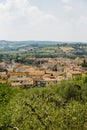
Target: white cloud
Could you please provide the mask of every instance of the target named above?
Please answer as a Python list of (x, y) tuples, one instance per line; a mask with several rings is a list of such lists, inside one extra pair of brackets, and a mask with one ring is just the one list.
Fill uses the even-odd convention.
[(66, 4), (70, 2), (72, 0), (62, 0), (62, 3)]
[(79, 22), (80, 20), (80, 24), (85, 24), (86, 23), (87, 25), (87, 16), (83, 16), (85, 15), (81, 16)]
[[(87, 40), (87, 38), (85, 34), (87, 34), (87, 7), (86, 9), (87, 3), (84, 1), (86, 0), (81, 1), (83, 0), (58, 0), (62, 2), (60, 2), (60, 7), (56, 9), (54, 8), (53, 10), (49, 10), (50, 8), (49, 9), (50, 4), (48, 7), (48, 11), (44, 9), (45, 10), (43, 10), (37, 6), (31, 4), (31, 0), (6, 0), (5, 2), (1, 2), (0, 5), (0, 39), (17, 40), (30, 40), (28, 39), (35, 40), (57, 40), (61, 41), (60, 40), (70, 41), (70, 40), (74, 41)], [(46, 0), (45, 3), (46, 5)]]
[[(51, 20), (51, 23), (55, 21), (56, 18), (52, 15), (44, 11), (42, 11), (36, 6), (31, 5), (29, 1), (27, 0), (19, 0), (11, 1), (13, 0), (8, 0), (4, 3), (0, 3), (0, 32), (4, 33), (5, 34), (1, 34), (7, 39), (10, 38), (10, 37), (14, 39), (17, 38), (15, 39), (20, 39), (21, 40), (22, 38), (26, 39), (30, 38), (27, 36), (27, 32), (29, 35), (33, 35), (30, 33), (35, 33), (33, 32), (37, 30), (36, 34), (37, 32), (38, 34), (38, 29), (40, 25), (40, 28), (41, 32), (46, 25), (46, 28)], [(19, 38), (18, 37), (19, 35)]]
[(73, 9), (73, 7), (69, 5), (65, 5), (64, 8), (65, 11), (68, 12), (72, 11)]

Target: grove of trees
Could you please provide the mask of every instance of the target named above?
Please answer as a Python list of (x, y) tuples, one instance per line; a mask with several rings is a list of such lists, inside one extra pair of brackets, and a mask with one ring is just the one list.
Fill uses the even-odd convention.
[(70, 81), (64, 81), (60, 84), (47, 87), (43, 87), (39, 88), (38, 87), (29, 89), (17, 88), (13, 88), (8, 84), (0, 84), (0, 130), (86, 130), (87, 128), (87, 77), (77, 77), (77, 78)]

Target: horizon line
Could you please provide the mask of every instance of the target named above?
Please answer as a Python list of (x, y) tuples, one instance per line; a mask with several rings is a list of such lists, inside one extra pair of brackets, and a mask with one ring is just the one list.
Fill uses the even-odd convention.
[(60, 41), (54, 40), (5, 40), (1, 39), (0, 41), (4, 41), (13, 42), (29, 42), (27, 41), (33, 42), (37, 42), (35, 41), (42, 42), (61, 42), (64, 43), (62, 42), (67, 43), (87, 43), (87, 41), (68, 41), (58, 40)]

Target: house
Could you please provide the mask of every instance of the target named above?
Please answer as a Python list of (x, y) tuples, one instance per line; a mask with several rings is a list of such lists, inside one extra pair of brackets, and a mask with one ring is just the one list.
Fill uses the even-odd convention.
[(10, 82), (12, 86), (33, 86), (33, 82), (32, 78), (28, 77), (27, 74), (28, 73), (22, 72), (8, 72), (8, 82)]
[(65, 77), (63, 76), (58, 76), (57, 79), (57, 83), (59, 83), (64, 80), (65, 80)]
[(2, 83), (6, 83), (8, 80), (8, 78), (6, 74), (0, 74), (0, 82)]
[(74, 78), (78, 76), (82, 76), (82, 72), (78, 71), (70, 71), (66, 73), (66, 79), (70, 79)]
[(11, 81), (11, 86), (16, 87), (21, 87), (21, 86), (25, 87), (29, 88), (27, 87), (32, 87), (33, 85), (33, 79), (28, 77), (24, 78), (20, 77), (21, 78), (15, 78), (12, 80)]
[(22, 65), (18, 65), (14, 70), (16, 72), (27, 72), (34, 71), (36, 69), (34, 67)]
[(32, 78), (36, 77), (34, 78), (41, 77), (45, 74), (45, 70), (33, 70), (35, 71), (31, 71), (28, 73), (29, 77), (34, 77)]
[(9, 80), (13, 80), (15, 78), (20, 78), (20, 77), (24, 78), (28, 75), (24, 72), (8, 72), (8, 75), (7, 73)]
[(47, 86), (55, 84), (57, 84), (57, 79), (56, 78), (52, 78), (48, 77), (50, 78), (44, 77), (43, 79), (46, 85)]
[(41, 87), (46, 86), (46, 83), (44, 79), (42, 78), (33, 78), (33, 86), (36, 87), (36, 86)]

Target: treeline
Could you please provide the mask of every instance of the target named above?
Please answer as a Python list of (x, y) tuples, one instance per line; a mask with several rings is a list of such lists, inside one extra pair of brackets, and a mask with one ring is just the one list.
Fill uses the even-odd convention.
[(87, 128), (87, 77), (77, 77), (77, 78), (70, 81), (64, 81), (59, 85), (49, 86), (49, 87), (25, 89), (21, 88), (13, 88), (8, 84), (0, 84), (0, 130), (86, 130)]

